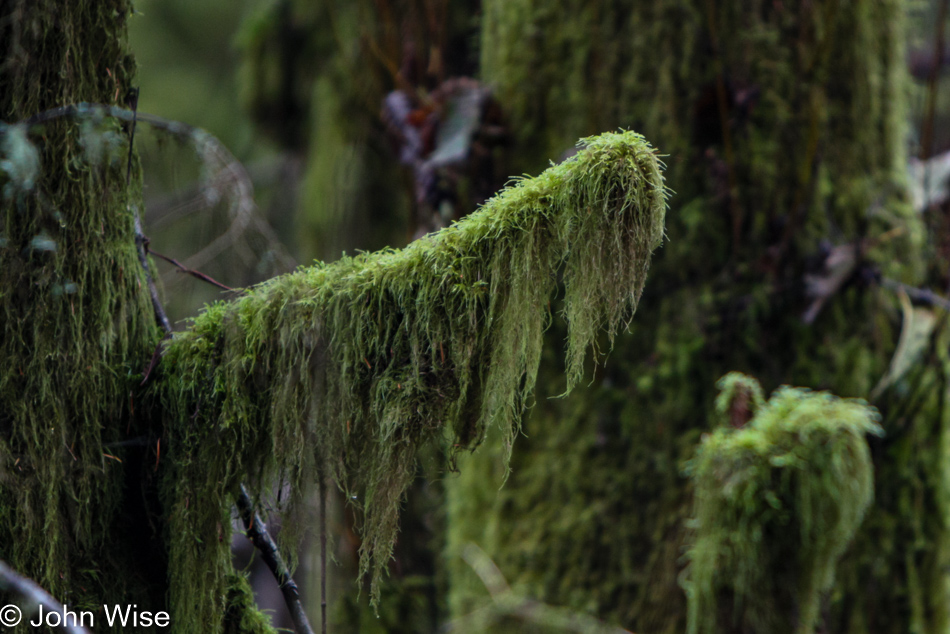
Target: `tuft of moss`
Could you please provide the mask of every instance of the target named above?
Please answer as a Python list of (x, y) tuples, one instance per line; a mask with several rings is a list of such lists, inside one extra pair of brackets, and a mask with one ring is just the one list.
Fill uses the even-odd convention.
[[(818, 621), (820, 600), (833, 583), (836, 563), (856, 533), (874, 497), (873, 468), (866, 436), (883, 434), (877, 411), (858, 399), (840, 399), (830, 394), (785, 386), (777, 390), (742, 429), (719, 428), (705, 437), (688, 470), (695, 488), (694, 518), (684, 586), (688, 599), (688, 634), (707, 634), (736, 631), (812, 633)], [(720, 381), (721, 396), (730, 396), (739, 385), (761, 396), (761, 389), (754, 379), (734, 372)]]
[[(226, 609), (223, 630), (224, 634), (274, 634), (276, 630), (272, 627), (270, 618), (261, 612), (256, 606), (253, 591), (250, 584), (244, 575), (237, 573), (231, 573), (226, 580)], [(178, 631), (184, 631), (183, 627)]]
[(230, 495), (239, 480), (252, 479), (259, 491), (278, 480), (292, 483), (291, 509), (315, 478), (330, 477), (362, 511), (361, 575), (371, 575), (374, 600), (392, 552), (400, 503), (414, 475), (417, 451), (428, 443), (443, 442), (452, 454), (478, 446), (490, 426), (499, 430), (507, 457), (535, 384), (551, 298), (563, 287), (563, 316), (567, 319), (566, 371), (568, 391), (581, 379), (587, 349), (598, 352), (597, 339), (604, 330), (608, 344), (631, 319), (644, 285), (652, 252), (662, 242), (667, 193), (658, 156), (640, 134), (621, 131), (584, 139), (577, 155), (534, 178), (521, 178), (460, 223), (397, 250), (388, 249), (302, 269), (259, 285), (235, 302), (214, 304), (167, 344), (163, 363), (170, 464), (165, 487), (170, 516), (172, 603), (177, 623), (209, 623), (222, 612), (223, 581), (230, 566), (227, 555)]

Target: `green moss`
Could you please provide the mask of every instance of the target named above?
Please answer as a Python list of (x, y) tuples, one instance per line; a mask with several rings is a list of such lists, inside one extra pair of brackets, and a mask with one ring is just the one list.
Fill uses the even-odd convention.
[(233, 303), (214, 304), (168, 344), (164, 358), (167, 419), (172, 438), (166, 494), (171, 514), (173, 601), (178, 623), (209, 623), (221, 612), (222, 580), (227, 569), (227, 512), (230, 493), (239, 480), (252, 478), (260, 488), (278, 479), (292, 482), (297, 500), (319, 472), (328, 476), (356, 501), (362, 512), (361, 574), (371, 574), (374, 598), (392, 552), (400, 503), (415, 473), (416, 452), (427, 443), (448, 442), (454, 453), (478, 446), (490, 426), (500, 431), (507, 456), (535, 383), (551, 296), (564, 284), (564, 316), (569, 324), (566, 345), (567, 390), (582, 375), (585, 349), (594, 348), (602, 329), (610, 341), (629, 322), (642, 290), (652, 251), (662, 241), (666, 194), (656, 154), (639, 134), (624, 132), (585, 139), (577, 156), (532, 179), (521, 179), (466, 219), (397, 251), (386, 250), (310, 267), (259, 285)]
[(226, 580), (226, 591), (224, 625), (223, 630), (224, 634), (271, 634), (275, 632), (268, 617), (261, 613), (256, 607), (253, 591), (246, 577), (240, 574), (232, 573)]
[(739, 372), (731, 372), (718, 381), (717, 386), (721, 393), (716, 399), (715, 407), (716, 412), (722, 419), (727, 420), (736, 427), (742, 427), (752, 418), (765, 402), (764, 395), (758, 381)]
[[(838, 559), (853, 538), (873, 499), (873, 469), (865, 434), (881, 435), (877, 412), (860, 401), (842, 400), (827, 394), (783, 386), (763, 405), (748, 425), (740, 429), (721, 428), (703, 438), (702, 445), (687, 469), (694, 483), (695, 506), (685, 585), (688, 602), (690, 634), (745, 630), (814, 633), (821, 597), (831, 588)], [(740, 382), (762, 395), (758, 383), (748, 377), (733, 375), (720, 384), (724, 397)]]
[[(3, 127), (3, 166), (0, 175), (0, 305), (0, 509), (0, 557), (71, 607), (135, 600), (156, 610), (163, 608), (164, 566), (160, 559), (141, 569), (132, 564), (151, 532), (146, 524), (136, 533), (115, 533), (139, 507), (125, 495), (124, 479), (138, 475), (136, 453), (110, 448), (110, 443), (148, 431), (139, 376), (157, 342), (157, 330), (135, 251), (133, 209), (141, 197), (136, 163), (132, 187), (126, 187), (125, 162), (86, 163), (81, 126), (62, 119), (34, 129)], [(136, 68), (125, 41), (126, 22), (132, 11), (131, 2), (115, 0), (104, 2), (7, 2), (0, 11), (0, 120), (13, 123), (52, 107), (83, 100), (115, 105), (129, 89)], [(27, 134), (36, 155), (11, 154), (11, 134)]]

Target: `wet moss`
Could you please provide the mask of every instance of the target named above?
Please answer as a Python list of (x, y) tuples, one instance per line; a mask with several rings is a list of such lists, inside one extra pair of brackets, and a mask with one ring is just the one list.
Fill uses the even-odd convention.
[(281, 480), (293, 484), (292, 508), (318, 476), (331, 478), (362, 510), (361, 573), (372, 576), (374, 600), (392, 552), (400, 504), (416, 472), (416, 456), (423, 445), (445, 443), (453, 454), (478, 446), (489, 427), (499, 430), (507, 456), (535, 384), (552, 294), (564, 284), (563, 315), (569, 325), (565, 347), (568, 390), (582, 377), (586, 349), (597, 351), (601, 331), (610, 342), (632, 316), (645, 281), (651, 254), (662, 239), (666, 194), (656, 153), (638, 134), (624, 131), (586, 139), (576, 156), (532, 179), (521, 179), (464, 220), (396, 251), (386, 250), (313, 266), (259, 285), (235, 302), (211, 304), (186, 332), (176, 335), (165, 348), (167, 426), (171, 431), (166, 497), (170, 511), (172, 602), (178, 623), (209, 623), (222, 611), (223, 581), (229, 568), (227, 510), (232, 489), (244, 478), (262, 487)]

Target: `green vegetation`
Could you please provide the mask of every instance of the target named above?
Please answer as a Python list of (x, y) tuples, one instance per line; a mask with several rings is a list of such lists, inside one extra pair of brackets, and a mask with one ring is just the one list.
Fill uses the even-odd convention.
[[(139, 455), (110, 449), (109, 444), (145, 433), (149, 423), (140, 376), (159, 338), (135, 245), (133, 211), (141, 200), (138, 177), (127, 187), (124, 160), (87, 164), (81, 127), (67, 120), (53, 121), (32, 136), (37, 170), (10, 169), (28, 164), (23, 127), (3, 130), (5, 152), (18, 139), (19, 152), (5, 155), (0, 181), (4, 196), (0, 203), (0, 464), (0, 558), (75, 609), (110, 602), (162, 605), (148, 590), (156, 580), (165, 583), (162, 564), (137, 565), (154, 535), (140, 505), (123, 509), (126, 477), (136, 471)], [(123, 34), (132, 6), (123, 0), (100, 2), (59, 2), (56, 10), (27, 1), (9, 2), (0, 12), (0, 120), (12, 123), (65, 103), (88, 101), (120, 106), (136, 69)]]
[[(903, 2), (680, 2), (491, 0), (483, 4), (480, 78), (492, 84), (517, 136), (515, 172), (559, 156), (575, 136), (623, 124), (635, 128), (668, 153), (666, 179), (675, 192), (667, 220), (668, 243), (657, 255), (630, 336), (619, 337), (609, 365), (565, 399), (544, 398), (561, 393), (559, 359), (545, 356), (538, 382), (538, 405), (527, 415), (510, 464), (511, 474), (486, 450), (460, 462), (460, 476), (448, 481), (449, 602), (453, 617), (469, 613), (489, 601), (484, 586), (458, 555), (473, 541), (496, 563), (516, 594), (592, 614), (636, 632), (679, 634), (687, 629), (686, 597), (680, 584), (694, 487), (682, 471), (711, 427), (718, 378), (734, 370), (756, 376), (769, 391), (784, 383), (866, 400), (888, 370), (903, 326), (899, 299), (874, 281), (879, 274), (916, 286), (944, 287), (925, 275), (936, 254), (923, 217), (911, 209), (904, 190), (906, 123)], [(823, 623), (832, 632), (881, 633), (900, 631), (944, 633), (949, 625), (947, 576), (950, 481), (947, 477), (947, 376), (942, 358), (946, 326), (938, 326), (911, 370), (875, 398), (885, 436), (870, 439), (875, 473), (874, 502), (839, 566)], [(836, 257), (855, 247), (854, 265), (829, 293)], [(818, 301), (821, 309), (811, 324), (801, 319)]]
[[(289, 480), (297, 500), (315, 478), (329, 477), (360, 503), (363, 513), (361, 571), (373, 573), (374, 595), (391, 555), (401, 500), (415, 473), (416, 454), (424, 444), (445, 439), (456, 452), (479, 445), (489, 424), (500, 430), (509, 451), (535, 380), (550, 302), (561, 280), (564, 290), (564, 315), (570, 325), (566, 344), (568, 389), (582, 376), (585, 349), (594, 346), (602, 327), (611, 339), (630, 320), (644, 283), (651, 253), (662, 238), (666, 195), (656, 154), (638, 134), (627, 132), (586, 139), (578, 155), (532, 179), (520, 180), (463, 221), (398, 251), (388, 250), (312, 267), (263, 283), (235, 302), (214, 304), (168, 344), (165, 355), (167, 426), (172, 432), (169, 482), (172, 546), (173, 603), (177, 622), (205, 623), (220, 611), (224, 574), (228, 568), (228, 542), (216, 538), (224, 529), (231, 491), (242, 478), (254, 477), (258, 486)], [(220, 599), (195, 602), (193, 596)]]
[[(716, 407), (725, 424), (704, 438), (688, 469), (694, 484), (695, 507), (685, 584), (688, 606), (690, 634), (709, 634), (746, 629), (755, 632), (813, 632), (818, 622), (820, 601), (832, 585), (838, 559), (850, 544), (873, 499), (873, 469), (865, 434), (881, 435), (877, 412), (862, 402), (838, 399), (828, 394), (783, 386), (764, 404), (757, 382), (735, 372), (720, 380), (721, 397)], [(737, 386), (753, 391), (757, 410), (748, 425), (736, 430), (728, 425), (728, 410), (744, 397), (737, 395)]]
[[(938, 288), (936, 222), (911, 210), (904, 187), (906, 97), (901, 0), (788, 2), (485, 0), (477, 22), (468, 3), (274, 1), (248, 21), (239, 38), (245, 103), (293, 168), (305, 156), (301, 221), (304, 250), (386, 244), (409, 213), (411, 185), (388, 150), (379, 103), (394, 86), (413, 96), (411, 116), (426, 121), (436, 87), (449, 76), (474, 74), (494, 87), (512, 145), (479, 147), (515, 162), (513, 173), (535, 169), (601, 130), (636, 129), (668, 153), (663, 159), (634, 131), (591, 136), (574, 155), (534, 178), (521, 178), (464, 221), (407, 246), (316, 264), (247, 289), (233, 301), (214, 303), (163, 344), (135, 249), (142, 186), (137, 157), (126, 182), (127, 120), (102, 120), (124, 108), (136, 68), (124, 39), (131, 2), (14, 1), (0, 11), (0, 120), (11, 124), (67, 102), (109, 105), (36, 126), (0, 125), (0, 558), (75, 609), (127, 602), (170, 610), (177, 631), (270, 632), (229, 552), (233, 494), (245, 482), (263, 510), (276, 486), (285, 523), (281, 542), (293, 558), (306, 496), (318, 481), (340, 489), (356, 511), (360, 573), (386, 626), (408, 631), (424, 619), (526, 632), (622, 626), (638, 632), (709, 634), (765, 631), (944, 634), (950, 625), (950, 434), (950, 337), (944, 313), (891, 292), (903, 284)], [(438, 533), (433, 580), (391, 564), (407, 512), (441, 514), (425, 529)], [(461, 472), (432, 485), (433, 496), (414, 488), (419, 460), (431, 454)], [(348, 624), (365, 618), (359, 602), (345, 598)], [(433, 544), (412, 543), (405, 530), (398, 546), (416, 554)], [(646, 273), (667, 221), (668, 242)], [(677, 192), (667, 218), (665, 178)], [(235, 124), (235, 137), (246, 143), (251, 132)], [(613, 347), (610, 365), (595, 363)]]

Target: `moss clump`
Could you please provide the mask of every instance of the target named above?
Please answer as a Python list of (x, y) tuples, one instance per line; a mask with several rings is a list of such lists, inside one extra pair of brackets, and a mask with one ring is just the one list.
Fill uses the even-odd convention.
[(213, 304), (166, 347), (164, 362), (171, 463), (165, 492), (171, 521), (172, 602), (177, 623), (212, 623), (221, 613), (222, 582), (229, 568), (227, 546), (229, 494), (241, 479), (254, 479), (260, 488), (279, 478), (293, 483), (294, 503), (317, 476), (332, 478), (362, 509), (361, 573), (372, 575), (374, 597), (392, 551), (400, 502), (414, 474), (416, 453), (427, 442), (443, 441), (457, 451), (476, 447), (490, 425), (500, 430), (507, 455), (535, 383), (551, 296), (563, 285), (563, 313), (569, 325), (566, 346), (567, 390), (581, 377), (586, 349), (593, 348), (602, 329), (610, 340), (631, 318), (644, 284), (651, 253), (662, 241), (666, 194), (656, 153), (639, 134), (624, 131), (586, 139), (576, 156), (534, 178), (520, 180), (461, 222), (398, 251), (386, 250), (310, 267), (257, 286), (237, 302)]
[[(798, 388), (782, 387), (758, 411), (747, 426), (740, 429), (721, 428), (706, 436), (688, 469), (695, 488), (695, 507), (685, 584), (688, 600), (688, 633), (701, 634), (738, 631), (812, 633), (816, 625), (821, 595), (831, 587), (838, 559), (852, 540), (874, 497), (873, 469), (866, 434), (882, 435), (878, 412), (862, 401), (843, 399)], [(761, 395), (761, 389), (753, 379), (734, 373), (719, 381), (723, 396), (740, 395), (734, 388), (740, 384)]]

